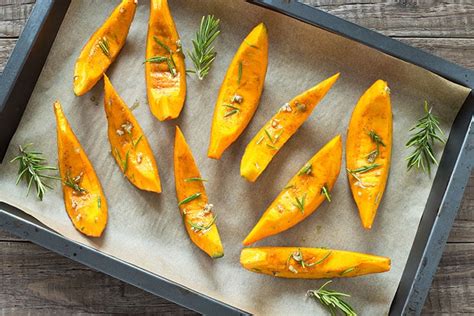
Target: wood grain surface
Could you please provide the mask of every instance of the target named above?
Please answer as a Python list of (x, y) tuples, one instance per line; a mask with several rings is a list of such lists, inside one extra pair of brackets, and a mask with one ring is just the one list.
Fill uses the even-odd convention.
[[(136, 314), (189, 315), (193, 313), (179, 306), (79, 264), (0, 230), (0, 315), (23, 315)], [(468, 0), (321, 0), (303, 0), (307, 3), (340, 17), (380, 32), (474, 70), (474, 0)], [(474, 314), (474, 174), (471, 174), (462, 205), (450, 236), (423, 311), (423, 315), (460, 314)], [(35, 0), (0, 0), (0, 72), (2, 71), (21, 31), (34, 5)]]

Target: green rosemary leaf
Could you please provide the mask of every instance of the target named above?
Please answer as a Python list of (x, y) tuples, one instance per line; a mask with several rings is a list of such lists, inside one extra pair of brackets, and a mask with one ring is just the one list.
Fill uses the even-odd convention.
[(101, 208), (101, 197), (99, 196), (97, 200), (97, 204), (99, 209)]
[(135, 149), (136, 149), (136, 148), (138, 144), (141, 140), (143, 136), (144, 135), (140, 135), (137, 140), (133, 141), (132, 139), (132, 144)]
[(323, 262), (331, 255), (332, 251), (329, 251), (325, 256), (316, 262), (312, 263), (312, 265), (317, 265), (322, 263)]
[(169, 46), (168, 46), (159, 39), (158, 37), (154, 36), (153, 35), (153, 40), (160, 46), (164, 49), (165, 49), (167, 53), (171, 55), (172, 53), (173, 55), (173, 53)]
[(240, 85), (242, 77), (242, 61), (239, 62), (238, 74), (238, 78), (237, 82), (239, 86)]
[(283, 188), (285, 189), (290, 189), (295, 187), (295, 185), (288, 185)]
[(312, 165), (311, 163), (307, 163), (300, 171), (298, 174), (298, 176), (307, 175), (311, 175), (312, 171)]
[(297, 197), (295, 197), (296, 203), (293, 203), (293, 205), (297, 207), (301, 212), (303, 215), (304, 213), (305, 201), (307, 194), (306, 192), (301, 199)]
[(260, 139), (257, 140), (256, 144), (258, 145), (263, 141), (264, 137), (265, 136), (261, 136)]
[(253, 48), (254, 48), (258, 49), (259, 47), (250, 43), (246, 40), (243, 41), (249, 46)]
[(140, 106), (140, 103), (137, 99), (130, 108), (131, 111), (133, 111)]
[(322, 187), (321, 191), (321, 195), (322, 193), (326, 198), (328, 201), (329, 202), (333, 201), (331, 200), (331, 196), (327, 186), (326, 184)]
[(279, 149), (275, 146), (271, 144), (266, 143), (266, 146), (274, 150), (278, 150)]
[(360, 167), (356, 169), (347, 169), (347, 171), (351, 174), (358, 174), (365, 173), (381, 166), (381, 164), (375, 164), (368, 165)]
[(235, 109), (230, 111), (226, 113), (225, 113), (224, 117), (232, 116), (233, 115), (241, 111), (239, 109)]
[(271, 135), (266, 128), (265, 130), (264, 128), (264, 131), (266, 135), (269, 139), (271, 142), (272, 143), (274, 143), (274, 141)]
[(205, 182), (208, 180), (203, 178), (197, 177), (191, 177), (193, 178), (188, 178), (184, 179), (184, 182)]
[(191, 195), (192, 196), (187, 197), (178, 203), (178, 206), (180, 206), (184, 204), (188, 203), (200, 197), (201, 195), (201, 193), (195, 193)]
[(104, 37), (100, 39), (99, 38), (98, 44), (100, 48), (104, 54), (105, 55), (109, 58), (111, 57), (110, 54), (109, 48), (109, 44), (107, 39), (108, 38)]
[(236, 106), (229, 104), (225, 104), (227, 103), (221, 105), (223, 105), (223, 106), (236, 110), (240, 111), (240, 108), (236, 107)]
[(167, 62), (168, 64), (168, 57), (159, 56), (156, 56), (149, 58), (144, 61), (143, 63), (148, 63), (146, 62), (153, 63), (160, 63)]
[(355, 271), (355, 267), (351, 267), (341, 272), (340, 275), (342, 276), (353, 271), (354, 269)]
[(87, 192), (87, 190), (80, 186), (80, 183), (82, 179), (82, 173), (78, 175), (75, 177), (71, 177), (70, 172), (70, 170), (68, 170), (66, 174), (66, 178), (63, 182), (65, 185), (73, 189), (73, 191), (77, 193), (78, 194), (86, 194)]
[(204, 232), (210, 229), (215, 222), (216, 222), (217, 216), (213, 216), (212, 220), (206, 225), (205, 226), (196, 224), (190, 221), (188, 221), (188, 223), (192, 228), (192, 230), (196, 232), (200, 231)]
[(202, 18), (199, 29), (196, 33), (196, 37), (192, 41), (194, 50), (188, 54), (194, 65), (194, 71), (200, 80), (207, 76), (215, 59), (217, 54), (214, 49), (213, 43), (220, 33), (220, 25), (219, 27), (220, 20), (211, 15), (209, 15)]

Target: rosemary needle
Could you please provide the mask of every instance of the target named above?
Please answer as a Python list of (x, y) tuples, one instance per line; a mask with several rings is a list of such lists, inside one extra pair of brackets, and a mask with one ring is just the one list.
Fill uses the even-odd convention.
[(19, 146), (19, 154), (10, 161), (10, 163), (17, 161), (19, 162), (18, 176), (16, 182), (17, 185), (22, 179), (28, 184), (27, 196), (29, 193), (32, 185), (34, 182), (38, 199), (42, 200), (47, 189), (52, 189), (52, 186), (43, 180), (48, 179), (59, 180), (59, 177), (43, 174), (43, 171), (52, 170), (57, 170), (57, 168), (46, 164), (46, 160), (41, 152), (35, 151), (30, 151), (26, 150), (33, 144), (28, 144), (24, 146)]
[(184, 182), (205, 182), (208, 180), (203, 178), (197, 177), (190, 177), (192, 178), (188, 178), (184, 179)]
[(184, 204), (188, 203), (200, 197), (201, 195), (201, 193), (196, 193), (192, 194), (192, 195), (185, 198), (177, 204), (179, 205), (177, 206), (180, 206)]

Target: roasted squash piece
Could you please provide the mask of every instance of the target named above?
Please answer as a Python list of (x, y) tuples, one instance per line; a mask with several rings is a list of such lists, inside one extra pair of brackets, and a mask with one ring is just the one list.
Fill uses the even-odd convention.
[(352, 114), (348, 130), (346, 146), (346, 165), (351, 191), (358, 208), (363, 227), (367, 229), (371, 228), (384, 192), (390, 168), (392, 143), (392, 117), (390, 97), (390, 91), (385, 81), (378, 80), (364, 93), (358, 102)]
[(277, 234), (290, 228), (302, 221), (314, 212), (325, 199), (331, 200), (330, 193), (337, 179), (340, 172), (342, 156), (342, 145), (341, 136), (338, 135), (329, 142), (305, 164), (301, 170), (289, 181), (282, 191), (272, 203), (243, 242), (244, 245), (249, 245), (264, 238)]
[(215, 107), (210, 138), (210, 143), (208, 151), (208, 157), (216, 159), (220, 159), (224, 151), (238, 138), (249, 123), (253, 116), (258, 106), (262, 92), (268, 63), (268, 36), (266, 27), (262, 22), (252, 30), (244, 40), (237, 51), (228, 69), (221, 87)]
[(148, 29), (146, 52), (145, 72), (148, 100), (151, 111), (160, 121), (177, 118), (182, 110), (184, 104), (186, 92), (186, 72), (183, 53), (181, 47), (179, 36), (169, 9), (167, 0), (150, 0), (150, 15)]
[(212, 211), (212, 204), (208, 204), (208, 200), (202, 178), (194, 159), (191, 151), (180, 129), (176, 125), (176, 131), (174, 153), (174, 166), (176, 193), (180, 210), (185, 224), (186, 229), (192, 241), (203, 251), (213, 258), (219, 258), (224, 255), (223, 248), (216, 224), (216, 217)]
[(68, 214), (75, 228), (82, 233), (91, 237), (100, 237), (106, 226), (108, 214), (107, 203), (99, 180), (93, 167), (76, 136), (72, 130), (64, 114), (60, 104), (57, 100), (54, 104), (54, 108), (57, 124), (58, 161), (60, 176), (62, 180), (62, 184), (65, 207)]
[(131, 111), (117, 93), (106, 75), (104, 75), (104, 106), (108, 123), (108, 136), (111, 147), (112, 154), (119, 166), (122, 172), (130, 181), (133, 184), (140, 189), (160, 193), (161, 191), (161, 184), (157, 166), (152, 150), (144, 133)]
[(137, 0), (123, 0), (114, 10), (109, 17), (104, 23), (90, 38), (83, 48), (76, 62), (73, 81), (74, 89), (74, 93), (78, 96), (85, 94), (102, 78), (102, 76), (118, 55), (124, 45), (132, 22), (134, 17), (137, 4)]
[(305, 121), (319, 102), (327, 93), (338, 78), (340, 74), (336, 74), (294, 98), (294, 99), (282, 106), (278, 112), (263, 127), (250, 142), (247, 146), (241, 162), (240, 170), (241, 176), (252, 182), (254, 182), (266, 168), (273, 158), (288, 140), (298, 129)]
[(314, 279), (329, 278), (352, 277), (389, 271), (391, 267), (391, 262), (390, 258), (360, 253), (322, 248), (276, 247), (263, 247), (259, 248), (246, 248), (241, 251), (240, 261), (242, 266), (246, 269), (254, 272), (271, 275), (276, 277), (287, 278)]

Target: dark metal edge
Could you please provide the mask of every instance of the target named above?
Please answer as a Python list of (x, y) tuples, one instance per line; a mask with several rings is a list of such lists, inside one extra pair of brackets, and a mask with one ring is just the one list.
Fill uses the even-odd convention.
[(18, 236), (24, 238), (52, 251), (135, 286), (156, 295), (195, 311), (208, 315), (250, 315), (246, 312), (197, 292), (182, 285), (114, 257), (105, 254), (97, 250), (68, 239), (44, 226), (35, 219), (13, 206), (0, 202), (0, 228)]
[(0, 78), (0, 163), (2, 162), (11, 139), (14, 135), (47, 57), (63, 19), (70, 2), (70, 0), (43, 0), (36, 3), (21, 35), (14, 49)]

